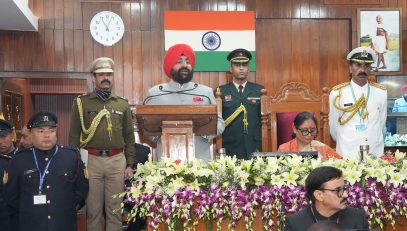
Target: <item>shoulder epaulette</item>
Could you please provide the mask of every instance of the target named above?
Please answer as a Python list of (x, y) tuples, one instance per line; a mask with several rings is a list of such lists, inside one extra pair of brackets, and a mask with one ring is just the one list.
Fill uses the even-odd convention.
[(30, 151), (31, 153), (32, 148), (20, 148), (13, 154), (15, 155), (28, 151)]
[(75, 147), (71, 146), (58, 146), (62, 149), (66, 149), (71, 150), (75, 152), (79, 152), (79, 149)]
[(120, 96), (117, 96), (117, 97), (126, 101), (127, 101), (129, 100), (125, 98)]
[(9, 159), (10, 161), (11, 157), (7, 155), (0, 155), (0, 159), (4, 159), (8, 161)]
[(77, 98), (78, 98), (89, 95), (91, 93), (83, 93), (82, 95), (78, 95)]
[(332, 90), (337, 90), (348, 85), (349, 85), (350, 82), (346, 82), (339, 84), (333, 87)]
[(375, 82), (368, 82), (373, 86), (383, 90), (387, 90), (386, 86)]

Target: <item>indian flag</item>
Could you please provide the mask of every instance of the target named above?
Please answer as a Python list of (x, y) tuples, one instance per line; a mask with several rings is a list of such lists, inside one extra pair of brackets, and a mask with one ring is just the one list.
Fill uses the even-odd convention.
[(184, 43), (190, 45), (194, 50), (196, 54), (196, 63), (194, 69), (196, 71), (225, 71), (229, 70), (230, 64), (226, 58), (229, 52), (238, 48), (242, 48), (251, 51), (253, 58), (250, 63), (250, 70), (255, 71), (255, 59), (256, 55), (255, 48), (255, 16), (254, 11), (165, 11), (164, 15), (165, 47), (166, 52), (172, 46), (179, 43)]

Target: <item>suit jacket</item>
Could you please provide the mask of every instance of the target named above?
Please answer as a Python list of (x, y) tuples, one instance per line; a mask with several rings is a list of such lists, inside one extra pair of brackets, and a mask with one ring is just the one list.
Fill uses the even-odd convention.
[[(215, 95), (214, 97), (213, 91), (210, 87), (192, 82), (189, 82), (182, 85), (172, 80), (167, 83), (160, 84), (149, 89), (146, 99), (144, 100), (144, 104), (151, 105), (203, 105), (216, 104)], [(194, 144), (195, 146), (195, 155), (197, 159), (210, 160), (212, 159), (210, 147), (212, 136), (195, 136)], [(224, 121), (219, 113), (217, 123), (217, 135), (221, 134), (224, 129)], [(158, 159), (161, 155), (160, 148), (160, 140), (157, 140), (157, 149)]]
[(305, 231), (315, 223), (318, 221), (327, 220), (331, 220), (338, 223), (343, 229), (369, 229), (368, 221), (363, 211), (359, 209), (348, 207), (336, 213), (329, 218), (321, 216), (312, 204), (313, 208), (313, 214), (310, 207), (302, 210), (289, 217), (286, 221), (284, 229), (286, 231)]
[(247, 82), (242, 95), (240, 96), (234, 84), (230, 83), (219, 87), (222, 98), (222, 116), (225, 121), (242, 103), (244, 105), (247, 111), (248, 119), (248, 126), (247, 131), (244, 131), (243, 118), (244, 117), (243, 112), (238, 115), (225, 129), (222, 135), (222, 144), (228, 155), (236, 155), (237, 158), (242, 159), (249, 159), (252, 152), (261, 151), (261, 115), (260, 98), (261, 94), (260, 92), (264, 87), (258, 84)]

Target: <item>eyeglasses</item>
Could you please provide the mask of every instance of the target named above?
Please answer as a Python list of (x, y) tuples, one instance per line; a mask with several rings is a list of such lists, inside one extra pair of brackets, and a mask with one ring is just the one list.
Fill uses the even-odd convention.
[(335, 192), (337, 196), (341, 198), (343, 195), (346, 190), (347, 192), (347, 187), (343, 186), (345, 187), (339, 187), (335, 189), (327, 189), (323, 188), (317, 189), (323, 191), (328, 191)]
[(316, 128), (308, 129), (303, 129), (297, 128), (298, 131), (304, 136), (306, 136), (310, 134), (313, 136), (315, 136), (317, 134), (317, 130)]

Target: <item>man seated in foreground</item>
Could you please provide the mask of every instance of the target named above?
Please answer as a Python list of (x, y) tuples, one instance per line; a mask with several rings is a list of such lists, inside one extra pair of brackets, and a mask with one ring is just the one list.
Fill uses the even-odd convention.
[(286, 231), (301, 231), (306, 230), (314, 224), (322, 221), (329, 220), (335, 222), (344, 229), (369, 229), (368, 221), (363, 211), (355, 208), (347, 207), (346, 202), (348, 194), (346, 193), (345, 182), (342, 176), (342, 171), (334, 167), (326, 166), (313, 169), (306, 179), (305, 184), (307, 195), (311, 200), (312, 202), (311, 206), (300, 211), (289, 217), (286, 221), (284, 229)]

